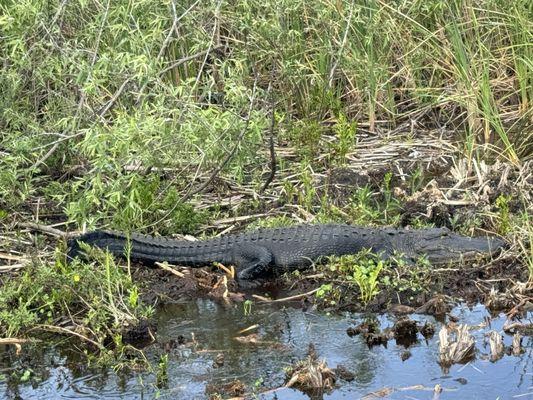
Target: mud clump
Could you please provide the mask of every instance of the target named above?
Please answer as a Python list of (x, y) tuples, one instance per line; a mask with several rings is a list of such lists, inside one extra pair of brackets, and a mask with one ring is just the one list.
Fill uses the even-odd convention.
[(395, 339), (397, 343), (407, 347), (417, 342), (418, 327), (416, 322), (408, 318), (404, 318), (397, 321), (394, 325), (392, 329), (393, 334)]
[(139, 321), (138, 323), (124, 328), (121, 334), (123, 343), (131, 345), (140, 348), (144, 347), (153, 341), (156, 330), (156, 326), (154, 322), (149, 320), (144, 319)]
[(404, 204), (400, 225), (405, 226), (411, 225), (414, 221), (422, 221), (434, 224), (438, 227), (446, 227), (451, 228), (451, 219), (453, 215), (453, 210), (443, 202), (445, 197), (441, 190), (437, 186), (435, 182), (424, 189), (407, 198)]
[(349, 370), (344, 366), (340, 364), (333, 370), (338, 377), (338, 378), (348, 382), (350, 382), (354, 380), (356, 376), (353, 372)]
[(425, 324), (418, 327), (418, 331), (423, 335), (425, 339), (428, 339), (434, 336), (435, 332), (435, 326), (431, 323), (427, 321), (424, 323)]
[(370, 347), (378, 345), (382, 345), (386, 347), (391, 334), (390, 330), (380, 331), (377, 321), (366, 321), (354, 327), (348, 327), (347, 332), (348, 336), (352, 337), (357, 335), (361, 335), (366, 344)]
[(442, 316), (449, 312), (453, 308), (449, 297), (442, 295), (437, 295), (429, 300), (424, 304), (416, 309), (415, 312), (418, 314), (425, 314), (437, 316)]
[(225, 361), (225, 357), (223, 353), (218, 353), (215, 358), (213, 362), (213, 368), (219, 368), (224, 366)]
[(206, 393), (210, 400), (219, 400), (226, 397), (242, 397), (246, 392), (246, 387), (240, 380), (236, 379), (236, 380), (223, 384), (208, 384), (206, 387)]

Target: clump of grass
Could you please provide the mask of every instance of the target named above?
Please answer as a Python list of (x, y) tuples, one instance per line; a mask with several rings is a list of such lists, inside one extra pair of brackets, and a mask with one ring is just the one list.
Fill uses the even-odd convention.
[(522, 260), (528, 271), (528, 284), (533, 287), (533, 228), (528, 210), (523, 210), (518, 216), (510, 228), (513, 236), (518, 248), (518, 250)]
[(499, 224), (499, 233), (503, 235), (507, 234), (511, 228), (509, 204), (511, 197), (506, 195), (501, 194), (496, 200), (495, 204), (498, 210)]
[(168, 354), (165, 354), (160, 356), (159, 362), (157, 366), (156, 375), (156, 385), (158, 388), (162, 388), (167, 387), (169, 379), (168, 372)]
[(109, 254), (101, 254), (94, 263), (87, 263), (76, 260), (65, 264), (62, 251), (58, 250), (55, 263), (42, 263), (36, 261), (26, 267), (18, 278), (5, 282), (0, 293), (0, 335), (6, 337), (25, 335), (30, 331), (41, 330), (58, 332), (53, 327), (68, 325), (76, 328), (59, 331), (65, 333), (81, 333), (88, 343), (96, 344), (102, 350), (107, 340), (112, 338), (125, 327), (136, 324), (140, 319), (149, 317), (153, 310), (138, 300), (139, 289), (128, 274), (117, 265)]

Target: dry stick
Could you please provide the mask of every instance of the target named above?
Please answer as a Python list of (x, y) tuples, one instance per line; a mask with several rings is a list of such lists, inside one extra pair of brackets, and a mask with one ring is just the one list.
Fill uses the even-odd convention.
[(317, 288), (308, 292), (284, 298), (277, 299), (273, 300), (269, 300), (267, 301), (264, 297), (255, 295), (252, 295), (252, 297), (256, 298), (262, 301), (272, 303), (282, 302), (289, 301), (297, 299), (311, 295), (319, 291), (322, 288)]
[(179, 21), (186, 16), (189, 12), (193, 10), (200, 1), (200, 0), (195, 1), (188, 9), (183, 12), (178, 18), (176, 10), (176, 5), (174, 0), (172, 0), (171, 3), (173, 15), (173, 23), (171, 27), (167, 36), (166, 37), (158, 54), (157, 59), (160, 59), (163, 55), (170, 42), (172, 36), (172, 32), (176, 30), (178, 25)]
[(69, 0), (63, 0), (59, 6), (58, 9), (51, 22), (50, 25), (51, 26), (55, 25), (55, 24), (61, 15), (68, 1)]
[(268, 89), (270, 97), (271, 107), (271, 117), (269, 133), (269, 140), (270, 164), (270, 173), (265, 182), (261, 188), (258, 193), (260, 194), (264, 193), (264, 192), (273, 180), (277, 169), (277, 163), (274, 142), (275, 113), (275, 105), (272, 92), (272, 82), (275, 68), (272, 69), (272, 74)]
[(179, 66), (189, 61), (205, 56), (214, 51), (217, 51), (223, 48), (222, 44), (221, 46), (216, 46), (208, 48), (208, 49), (182, 58), (173, 63), (159, 72), (159, 75), (162, 75), (170, 70)]
[(0, 266), (0, 272), (9, 272), (17, 270), (25, 267), (28, 263), (19, 263), (17, 264), (10, 265), (6, 266)]
[(56, 151), (59, 146), (59, 142), (55, 142), (54, 144), (45, 155), (34, 163), (30, 168), (30, 169), (34, 169), (35, 168), (41, 164), (44, 164), (47, 159)]
[(219, 165), (213, 172), (210, 176), (207, 181), (203, 183), (200, 187), (193, 191), (185, 195), (181, 200), (181, 202), (185, 202), (190, 199), (190, 197), (200, 192), (208, 186), (216, 177), (229, 162), (235, 154), (244, 136), (247, 131), (252, 113), (253, 106), (255, 101), (255, 97), (257, 85), (257, 76), (256, 76), (253, 87), (252, 92), (248, 114), (245, 121), (245, 125), (239, 135), (235, 144), (233, 148), (223, 161)]
[(14, 338), (0, 338), (0, 345), (15, 344), (21, 344), (29, 342), (29, 340), (28, 339)]
[(349, 15), (347, 22), (346, 28), (344, 33), (341, 45), (338, 53), (337, 58), (331, 70), (330, 71), (328, 83), (328, 87), (331, 88), (333, 84), (334, 75), (340, 60), (342, 56), (343, 51), (347, 41), (347, 36), (350, 29), (350, 26), (354, 8), (354, 1), (352, 1), (352, 2)]
[(52, 332), (68, 334), (78, 337), (94, 345), (100, 349), (101, 350), (105, 350), (105, 347), (99, 343), (87, 337), (69, 329), (57, 326), (49, 325), (37, 325), (34, 329), (40, 329)]
[(185, 277), (185, 274), (182, 273), (170, 267), (168, 264), (159, 262), (155, 262), (156, 265), (164, 270), (173, 274), (181, 278)]
[(25, 260), (25, 257), (23, 256), (17, 256), (13, 254), (0, 252), (0, 259), (2, 259), (12, 261), (16, 261)]
[(55, 228), (41, 224), (36, 223), (32, 222), (22, 222), (17, 225), (23, 226), (22, 227), (41, 232), (56, 237), (68, 238), (75, 235), (67, 233)]
[(108, 112), (118, 99), (124, 90), (127, 84), (133, 79), (132, 77), (128, 77), (121, 85), (119, 88), (112, 97), (105, 105), (97, 114), (100, 118), (103, 118), (107, 112)]

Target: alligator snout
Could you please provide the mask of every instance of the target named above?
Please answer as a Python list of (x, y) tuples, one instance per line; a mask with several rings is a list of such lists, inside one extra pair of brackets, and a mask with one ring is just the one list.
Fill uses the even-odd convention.
[(505, 246), (505, 242), (501, 239), (497, 237), (466, 237), (452, 233), (448, 233), (438, 238), (423, 244), (423, 251), (430, 262), (434, 264), (458, 261), (467, 261), (473, 259), (478, 258), (482, 255), (486, 256), (493, 255), (502, 250)]

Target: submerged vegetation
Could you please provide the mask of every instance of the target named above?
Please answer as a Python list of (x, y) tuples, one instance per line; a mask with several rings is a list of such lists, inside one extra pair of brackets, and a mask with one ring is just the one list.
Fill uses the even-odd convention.
[[(71, 335), (98, 349), (124, 349), (120, 332), (153, 313), (152, 303), (143, 300), (143, 286), (132, 278), (129, 262), (125, 269), (107, 255), (96, 255), (93, 262), (66, 263), (58, 237), (85, 230), (106, 228), (168, 236), (178, 234), (208, 235), (261, 226), (283, 226), (301, 222), (340, 222), (365, 225), (446, 226), (467, 235), (488, 231), (508, 238), (514, 275), (509, 281), (522, 281), (530, 291), (533, 284), (532, 176), (533, 110), (533, 11), (529, 1), (481, 0), (391, 2), (378, 0), (328, 2), (297, 0), (267, 1), (78, 1), (10, 0), (0, 3), (0, 301), (0, 337), (31, 336), (40, 330)], [(429, 290), (430, 283), (442, 288), (442, 278), (432, 279), (423, 259), (414, 270), (399, 262), (392, 266), (368, 254), (331, 260), (324, 269), (326, 278), (316, 296), (331, 306), (352, 292), (366, 306), (384, 289), (410, 297)], [(157, 371), (158, 385), (166, 386), (168, 358), (161, 357)], [(245, 316), (253, 307), (245, 304)]]

